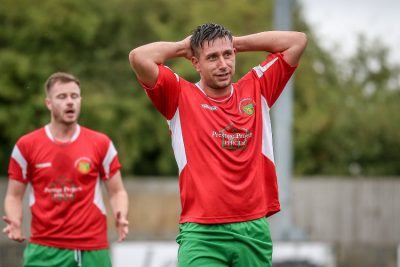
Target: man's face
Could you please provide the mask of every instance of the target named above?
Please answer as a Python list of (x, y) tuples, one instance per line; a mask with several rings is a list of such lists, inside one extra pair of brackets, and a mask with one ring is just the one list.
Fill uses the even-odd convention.
[(78, 119), (80, 112), (81, 101), (80, 90), (79, 86), (74, 82), (68, 82), (66, 83), (56, 82), (50, 90), (46, 99), (46, 103), (47, 107), (51, 113), (52, 120), (58, 123), (68, 125), (76, 123)]
[(204, 41), (202, 48), (197, 49), (197, 55), (192, 58), (193, 65), (200, 75), (204, 86), (209, 87), (206, 89), (217, 90), (230, 90), (232, 79), (235, 72), (235, 51), (232, 43), (227, 36), (226, 38), (219, 38), (209, 43)]

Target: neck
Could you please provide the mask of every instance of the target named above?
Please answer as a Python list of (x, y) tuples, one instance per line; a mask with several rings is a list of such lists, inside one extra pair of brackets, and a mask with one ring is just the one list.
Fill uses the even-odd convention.
[(55, 141), (62, 142), (70, 142), (74, 135), (77, 129), (77, 123), (69, 124), (61, 124), (53, 121), (49, 123), (49, 128), (51, 133)]
[(199, 85), (200, 87), (208, 97), (215, 98), (219, 98), (227, 96), (230, 94), (232, 86), (231, 84), (228, 86), (224, 88), (211, 88), (207, 86), (201, 81), (200, 80)]

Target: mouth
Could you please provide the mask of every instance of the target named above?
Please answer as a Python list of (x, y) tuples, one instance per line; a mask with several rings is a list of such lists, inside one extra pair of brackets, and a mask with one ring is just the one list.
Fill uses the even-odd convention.
[(66, 115), (69, 116), (74, 116), (75, 114), (75, 110), (71, 109), (67, 109), (65, 112)]
[(223, 73), (221, 74), (216, 74), (216, 77), (220, 79), (226, 79), (230, 77), (230, 73)]

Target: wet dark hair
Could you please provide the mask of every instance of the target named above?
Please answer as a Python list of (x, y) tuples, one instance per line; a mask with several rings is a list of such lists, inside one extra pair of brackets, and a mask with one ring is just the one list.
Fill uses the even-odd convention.
[(208, 44), (213, 41), (220, 38), (224, 38), (228, 37), (231, 42), (233, 39), (231, 32), (228, 29), (221, 25), (212, 23), (208, 23), (200, 25), (195, 29), (193, 30), (190, 42), (192, 53), (197, 56), (197, 49), (203, 47), (204, 42), (207, 42)]
[(58, 72), (54, 73), (49, 77), (45, 83), (45, 91), (47, 96), (55, 83), (59, 82), (63, 83), (74, 82), (79, 86), (80, 86), (80, 82), (76, 77), (71, 74), (63, 72)]

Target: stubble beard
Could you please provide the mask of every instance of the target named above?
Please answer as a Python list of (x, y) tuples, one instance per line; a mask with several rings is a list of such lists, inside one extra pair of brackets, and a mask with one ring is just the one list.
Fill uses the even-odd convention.
[(221, 82), (217, 83), (219, 82), (214, 82), (210, 87), (215, 90), (222, 91), (220, 90), (225, 90), (230, 87), (232, 83), (232, 79), (230, 77), (229, 80)]
[(54, 114), (53, 117), (54, 120), (57, 124), (66, 126), (67, 127), (71, 126), (77, 123), (79, 115), (79, 112), (77, 112), (74, 114), (74, 118), (70, 119), (66, 116), (66, 113), (58, 114)]

